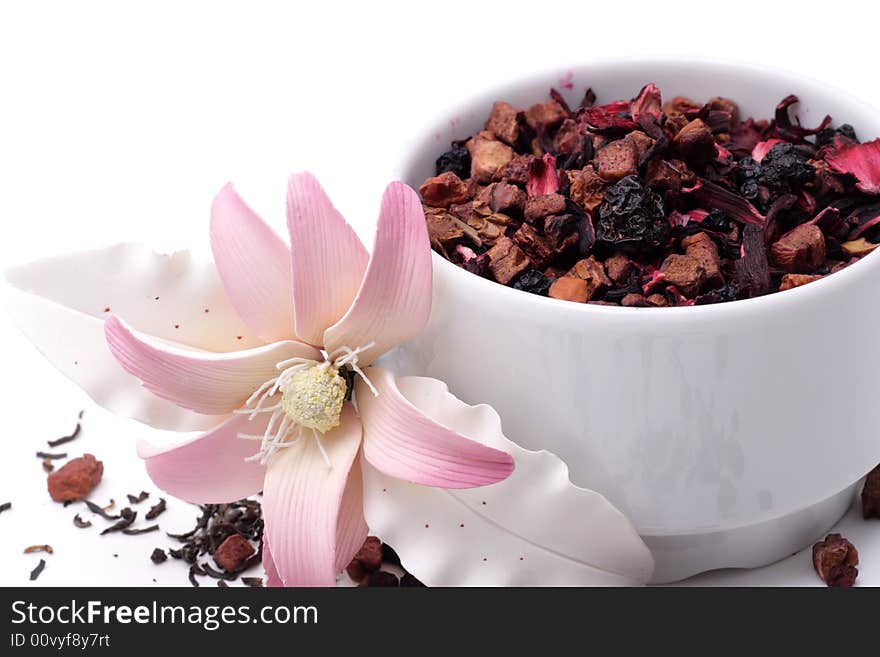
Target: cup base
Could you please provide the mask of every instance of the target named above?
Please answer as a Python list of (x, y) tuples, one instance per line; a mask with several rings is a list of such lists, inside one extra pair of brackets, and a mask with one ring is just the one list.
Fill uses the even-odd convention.
[(706, 571), (727, 568), (754, 568), (770, 564), (798, 552), (821, 538), (848, 511), (859, 482), (812, 506), (778, 518), (729, 530), (697, 534), (661, 535), (641, 535), (655, 558), (654, 584), (659, 584), (676, 582)]

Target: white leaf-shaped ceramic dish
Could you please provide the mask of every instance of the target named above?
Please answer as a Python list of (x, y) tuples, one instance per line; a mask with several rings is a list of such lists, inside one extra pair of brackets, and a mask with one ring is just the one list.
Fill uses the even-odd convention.
[(401, 392), (415, 406), (437, 422), (486, 445), (510, 452), (516, 461), (516, 470), (507, 480), (482, 488), (452, 491), (421, 486), (390, 478), (364, 463), (365, 514), (370, 530), (397, 550), (407, 570), (429, 586), (614, 586), (646, 584), (654, 572), (652, 555), (628, 520), (601, 495), (571, 484), (566, 466), (557, 456), (545, 451), (528, 451), (509, 441), (503, 434), (499, 415), (487, 405), (469, 406), (452, 395), (440, 380), (420, 377), (403, 377), (396, 381)]
[(109, 248), (50, 258), (10, 270), (6, 274), (8, 282), (7, 307), (17, 325), (53, 365), (84, 389), (98, 404), (117, 414), (134, 418), (158, 428), (179, 431), (193, 431), (217, 426), (221, 418), (193, 413), (157, 397), (142, 387), (140, 381), (124, 371), (107, 348), (104, 336), (104, 319), (112, 313), (118, 315), (140, 331), (163, 340), (211, 351), (230, 351), (262, 344), (242, 323), (228, 301), (213, 263), (196, 261), (187, 251), (164, 256), (138, 244), (121, 244)]

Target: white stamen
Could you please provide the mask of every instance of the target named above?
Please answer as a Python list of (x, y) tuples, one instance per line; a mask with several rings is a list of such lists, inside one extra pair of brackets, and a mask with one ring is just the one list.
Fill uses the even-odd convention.
[(233, 411), (233, 414), (242, 415), (250, 415), (252, 420), (256, 414), (272, 412), (280, 408), (280, 403), (271, 406), (254, 410), (244, 407)]
[(274, 384), (277, 380), (277, 378), (274, 378), (267, 381), (260, 386), (248, 399), (245, 403), (245, 406), (249, 406), (253, 404), (256, 399), (268, 388)]
[(340, 368), (346, 366), (350, 367), (353, 372), (360, 376), (370, 390), (373, 395), (377, 397), (379, 394), (374, 385), (359, 366), (358, 359), (359, 354), (360, 354), (376, 345), (374, 340), (369, 343), (353, 349), (344, 345), (328, 355), (328, 363), (338, 352), (344, 352), (344, 355), (336, 359), (333, 363), (334, 367)]
[(320, 439), (318, 430), (313, 429), (312, 431), (318, 447), (321, 454), (328, 468), (333, 468), (331, 463), (328, 455)]
[[(271, 413), (263, 435), (239, 433), (237, 438), (260, 443), (260, 448), (257, 453), (245, 459), (246, 462), (258, 461), (262, 464), (267, 464), (277, 452), (297, 443), (304, 436), (304, 427), (296, 423), (285, 411), (277, 395), (290, 384), (295, 375), (305, 369), (316, 367), (325, 370), (330, 367), (337, 369), (347, 367), (364, 381), (374, 396), (378, 396), (379, 392), (359, 365), (358, 356), (374, 346), (375, 341), (353, 349), (347, 346), (342, 346), (327, 355), (323, 362), (297, 357), (287, 359), (276, 364), (276, 369), (280, 371), (279, 375), (263, 383), (247, 400), (242, 408), (232, 411), (237, 415), (247, 415), (251, 421), (259, 415)], [(323, 444), (318, 430), (312, 428), (312, 434), (328, 468), (332, 467), (329, 456)]]

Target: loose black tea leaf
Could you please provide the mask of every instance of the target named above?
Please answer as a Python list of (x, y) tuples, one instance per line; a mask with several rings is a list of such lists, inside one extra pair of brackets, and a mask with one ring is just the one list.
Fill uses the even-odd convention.
[(206, 562), (201, 564), (201, 567), (206, 574), (211, 577), (217, 579), (221, 579), (231, 581), (235, 580), (238, 576), (236, 574), (219, 571), (211, 567), (209, 563)]
[(137, 535), (154, 532), (159, 530), (159, 525), (155, 524), (147, 527), (141, 528), (131, 528), (123, 529), (121, 533), (128, 535)]
[(157, 504), (150, 508), (145, 517), (148, 520), (152, 520), (156, 518), (163, 513), (166, 509), (166, 501), (164, 498), (160, 498), (159, 502)]
[(51, 545), (45, 544), (40, 545), (35, 545), (29, 546), (24, 549), (24, 554), (28, 554), (38, 552), (45, 552), (50, 554), (54, 554), (54, 550)]
[(11, 502), (8, 502), (0, 504), (0, 513), (1, 513), (10, 509), (11, 509), (12, 505)]
[(73, 523), (76, 527), (81, 528), (87, 528), (92, 526), (92, 523), (89, 521), (83, 521), (78, 513), (73, 517)]
[(144, 501), (149, 497), (149, 492), (143, 491), (137, 496), (131, 494), (127, 494), (128, 501), (132, 504), (136, 504), (140, 503)]
[(67, 458), (68, 454), (66, 453), (53, 453), (38, 451), (36, 454), (37, 458), (54, 460)]
[(150, 557), (151, 561), (155, 564), (159, 564), (164, 562), (168, 559), (166, 552), (160, 548), (156, 547), (153, 551)]
[(46, 564), (45, 559), (40, 559), (40, 561), (36, 568), (33, 569), (30, 574), (30, 580), (35, 581), (41, 574), (45, 568)]
[(217, 586), (221, 588), (228, 588), (228, 584), (222, 579), (217, 581)]
[(183, 542), (189, 541), (195, 534), (197, 530), (195, 529), (188, 532), (180, 534), (166, 533), (166, 535), (170, 538)]
[(47, 473), (51, 473), (55, 469), (51, 459), (45, 458), (42, 462), (42, 467)]
[(259, 577), (242, 577), (241, 582), (247, 586), (257, 588), (263, 588), (263, 579)]
[(81, 420), (83, 415), (83, 411), (80, 411), (78, 415), (78, 420), (72, 433), (55, 440), (47, 441), (48, 445), (53, 448), (72, 441), (77, 438), (81, 430)]
[(137, 516), (137, 512), (133, 511), (129, 507), (125, 507), (120, 513), (121, 520), (101, 532), (101, 536), (112, 532), (121, 531), (129, 527), (135, 520)]
[[(262, 559), (262, 545), (263, 527), (262, 508), (258, 501), (245, 499), (232, 503), (199, 505), (200, 513), (192, 530), (177, 534), (167, 533), (168, 537), (181, 542), (180, 548), (169, 548), (167, 555), (196, 566), (200, 557), (207, 555), (213, 556), (226, 539), (234, 535), (239, 535), (251, 543), (258, 550), (234, 572), (227, 575), (230, 580), (242, 572), (259, 565)], [(210, 572), (220, 572), (210, 566), (198, 568), (197, 574), (213, 576)]]
[(189, 570), (188, 577), (193, 587), (199, 587), (200, 585), (196, 578), (197, 575), (201, 576), (205, 576), (206, 574), (198, 564), (192, 564)]
[(120, 518), (122, 516), (118, 515), (108, 514), (105, 509), (106, 508), (100, 506), (89, 500), (83, 500), (89, 510), (107, 520), (115, 520)]

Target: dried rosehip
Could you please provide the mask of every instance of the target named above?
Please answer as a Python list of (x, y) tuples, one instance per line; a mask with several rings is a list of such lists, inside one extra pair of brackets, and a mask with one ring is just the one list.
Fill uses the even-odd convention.
[(856, 567), (859, 562), (858, 551), (851, 542), (837, 533), (827, 534), (825, 539), (814, 544), (812, 550), (813, 567), (821, 579), (830, 587), (851, 587), (858, 573)]
[(880, 518), (880, 464), (867, 475), (861, 495), (863, 517), (866, 519), (875, 517)]
[(550, 287), (555, 279), (548, 277), (538, 270), (533, 269), (526, 272), (517, 279), (513, 286), (516, 289), (544, 296), (548, 295)]
[(436, 175), (439, 175), (445, 172), (453, 172), (463, 180), (470, 177), (471, 160), (469, 152), (463, 143), (453, 143), (452, 148), (441, 155), (436, 161), (435, 165)]
[(666, 218), (662, 197), (651, 189), (643, 184), (636, 174), (625, 177), (607, 189), (603, 202), (599, 208), (596, 232), (598, 242), (629, 252), (643, 252), (656, 250), (665, 244), (669, 236), (671, 228)]
[(784, 193), (792, 190), (813, 179), (815, 175), (815, 168), (807, 162), (808, 158), (793, 143), (781, 143), (774, 146), (760, 162), (760, 183), (777, 193)]

